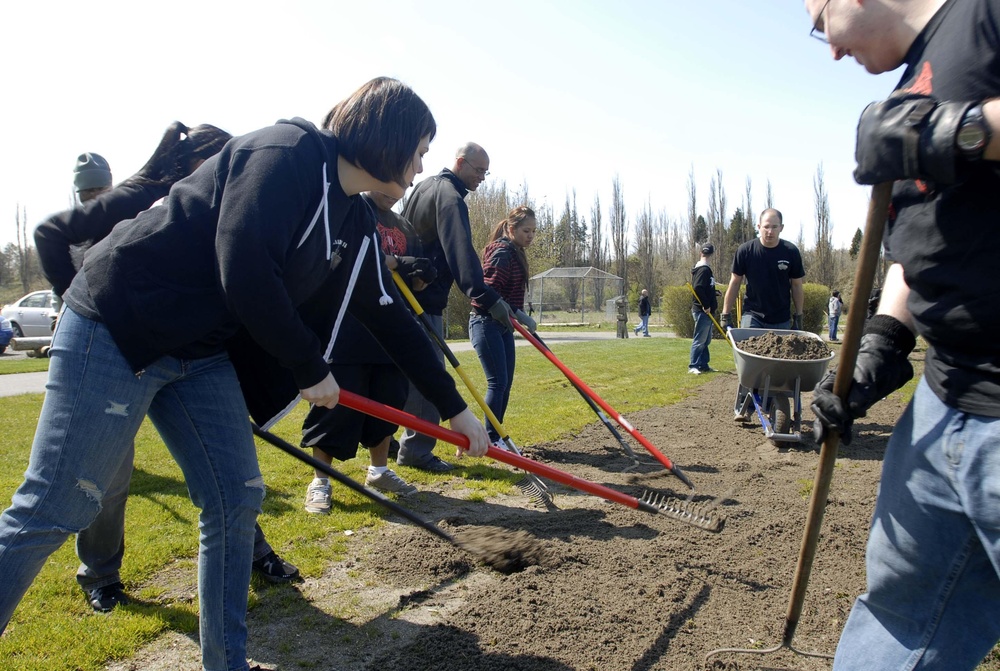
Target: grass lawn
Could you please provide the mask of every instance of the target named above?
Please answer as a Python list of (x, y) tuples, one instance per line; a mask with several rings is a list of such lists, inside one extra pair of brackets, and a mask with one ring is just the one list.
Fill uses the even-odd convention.
[[(127, 515), (126, 552), (121, 576), (137, 603), (107, 616), (94, 615), (73, 578), (78, 564), (72, 542), (65, 543), (47, 562), (22, 602), (0, 642), (0, 671), (97, 670), (110, 659), (126, 658), (167, 629), (197, 634), (197, 599), (166, 590), (168, 572), (190, 572), (186, 582), (193, 582), (197, 549), (197, 512), (188, 499), (182, 474), (147, 421), (137, 437), (135, 466)], [(385, 512), (367, 499), (342, 487), (334, 487), (335, 508), (329, 516), (307, 515), (301, 507), (306, 485), (312, 477), (311, 468), (259, 441), (258, 456), (269, 489), (260, 522), (277, 551), (298, 566), (305, 576), (320, 574), (325, 566), (341, 557), (350, 538), (342, 531), (379, 525)], [(595, 341), (552, 346), (557, 356), (612, 406), (622, 414), (677, 402), (707, 378), (687, 375), (689, 339), (655, 338)], [(562, 374), (533, 348), (518, 348), (517, 375), (504, 427), (520, 446), (564, 437), (597, 419)], [(22, 479), (42, 399), (40, 394), (0, 398), (0, 509), (5, 509)], [(511, 488), (518, 475), (486, 458), (460, 460), (459, 475), (480, 475), (482, 479), (468, 479), (472, 498)], [(297, 445), (306, 406), (301, 405), (275, 428), (275, 432)], [(484, 377), (474, 351), (456, 353), (476, 388), (485, 393)], [(733, 370), (733, 359), (725, 342), (712, 341), (712, 365), (721, 370)], [(361, 449), (359, 457), (339, 465), (341, 470), (362, 482), (368, 454)], [(400, 474), (418, 485), (454, 475), (433, 475), (400, 466)], [(269, 586), (255, 581), (251, 588), (250, 607)], [(455, 451), (450, 445), (439, 445), (437, 454), (446, 457)], [(46, 370), (47, 360), (28, 359), (24, 365), (43, 363)], [(0, 373), (11, 372), (6, 366), (19, 362), (1, 362)], [(462, 389), (467, 401), (474, 405), (471, 395)]]

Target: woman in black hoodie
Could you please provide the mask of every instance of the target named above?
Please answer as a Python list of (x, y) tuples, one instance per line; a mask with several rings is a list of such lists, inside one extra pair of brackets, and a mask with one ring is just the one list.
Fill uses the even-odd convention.
[(199, 587), (202, 660), (206, 671), (246, 671), (246, 611), (254, 528), (264, 491), (247, 414), (263, 425), (272, 423), (299, 398), (323, 407), (335, 407), (340, 390), (324, 358), (345, 309), (359, 319), (456, 429), (470, 438), (470, 455), (484, 455), (489, 439), (434, 355), (433, 346), (396, 293), (373, 242), (374, 216), (358, 194), (370, 189), (400, 196), (418, 172), (437, 126), (421, 98), (396, 80), (375, 78), (332, 109), (322, 130), (298, 118), (235, 139), (188, 177), (173, 186), (164, 204), (121, 224), (88, 252), (84, 265), (64, 295), (66, 306), (53, 339), (48, 386), (25, 478), (0, 520), (0, 630), (6, 626), (16, 605), (47, 558), (72, 533), (87, 527), (99, 511), (103, 494), (147, 413), (184, 473), (190, 494), (200, 513)]

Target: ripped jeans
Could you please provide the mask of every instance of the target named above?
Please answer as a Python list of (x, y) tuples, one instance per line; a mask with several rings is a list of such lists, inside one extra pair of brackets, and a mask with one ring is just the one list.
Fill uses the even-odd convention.
[(234, 370), (225, 353), (191, 361), (165, 356), (147, 367), (141, 376), (134, 375), (104, 325), (65, 309), (54, 334), (46, 393), (23, 483), (13, 495), (11, 505), (0, 517), (0, 632), (46, 560), (71, 535), (89, 526), (101, 509), (102, 497), (130, 452), (129, 446), (147, 413), (184, 474), (191, 499), (200, 510), (200, 543), (198, 573), (202, 659), (205, 671), (245, 671), (246, 615), (255, 523), (265, 494), (246, 408)]

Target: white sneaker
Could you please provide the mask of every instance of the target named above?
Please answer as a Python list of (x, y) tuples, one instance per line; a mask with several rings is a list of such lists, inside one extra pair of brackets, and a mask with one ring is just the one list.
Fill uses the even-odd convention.
[(374, 475), (369, 471), (366, 477), (365, 484), (380, 491), (390, 493), (394, 493), (400, 496), (406, 496), (416, 493), (418, 490), (415, 486), (407, 482), (390, 469), (388, 469), (380, 475)]
[(310, 484), (307, 489), (304, 507), (307, 512), (315, 514), (329, 514), (331, 510), (331, 502), (332, 488), (329, 482), (316, 478)]
[(688, 369), (688, 373), (691, 374), (698, 375), (702, 374), (700, 370), (694, 367), (692, 367)]
[(500, 450), (509, 451), (508, 447), (505, 441), (500, 438), (492, 443), (492, 447), (494, 447)]

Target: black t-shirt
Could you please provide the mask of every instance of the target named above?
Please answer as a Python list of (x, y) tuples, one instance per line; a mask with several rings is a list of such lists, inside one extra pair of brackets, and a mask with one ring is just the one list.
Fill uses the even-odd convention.
[(791, 280), (801, 278), (805, 275), (800, 252), (795, 245), (785, 240), (780, 240), (774, 248), (765, 247), (758, 238), (741, 244), (735, 255), (731, 273), (745, 277), (747, 282), (746, 299), (744, 305), (744, 312), (754, 312), (763, 323), (776, 324), (791, 321)]
[[(977, 164), (959, 163), (960, 183), (940, 190), (925, 182), (897, 182), (893, 192), (893, 214), (887, 228), (886, 255), (903, 266), (910, 293), (908, 304), (918, 332), (931, 346), (926, 359), (925, 378), (938, 397), (952, 408), (1000, 418), (1000, 280), (996, 269), (1000, 239), (1000, 163), (982, 161)], [(917, 38), (906, 57), (906, 68), (897, 88), (930, 95), (941, 100), (978, 101), (1000, 95), (1000, 61), (998, 57), (1000, 0), (950, 0), (940, 9)]]

